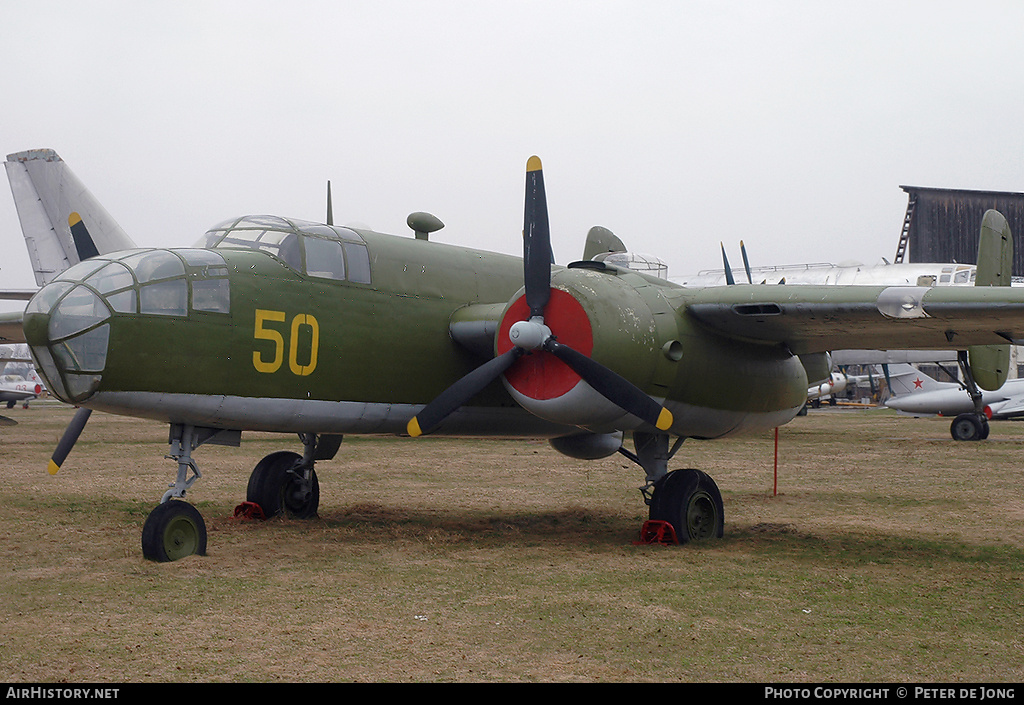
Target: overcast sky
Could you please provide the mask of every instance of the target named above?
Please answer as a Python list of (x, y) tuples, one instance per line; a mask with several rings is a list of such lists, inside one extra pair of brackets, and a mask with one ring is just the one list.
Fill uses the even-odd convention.
[[(854, 260), (870, 263), (894, 256), (907, 199), (899, 185), (1024, 191), (1024, 4), (1016, 0), (972, 2), (616, 1), (359, 0), (96, 2), (36, 0), (0, 3), (3, 35), (0, 45), (0, 156), (31, 148), (54, 148), (138, 244), (149, 246), (191, 246), (210, 225), (235, 215), (260, 212), (323, 221), (327, 180), (333, 183), (335, 221), (406, 235), (405, 217), (414, 210), (431, 211), (447, 224), (433, 239), (520, 254), (525, 163), (532, 153), (543, 159), (556, 260), (579, 259), (588, 227), (606, 225), (635, 251), (661, 256), (675, 275), (720, 266), (720, 240), (738, 265), (741, 238), (754, 265)], [(0, 202), (2, 287), (34, 287), (13, 202), (6, 188)]]

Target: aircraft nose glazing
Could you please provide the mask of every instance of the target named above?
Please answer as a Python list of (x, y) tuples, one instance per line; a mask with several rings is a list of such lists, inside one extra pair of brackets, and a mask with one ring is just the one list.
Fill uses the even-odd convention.
[(109, 333), (110, 310), (101, 297), (90, 287), (66, 281), (58, 281), (49, 284), (39, 291), (26, 308), (24, 323), (26, 338), (37, 367), (53, 394), (65, 402), (79, 403), (89, 398), (97, 390), (106, 361)]

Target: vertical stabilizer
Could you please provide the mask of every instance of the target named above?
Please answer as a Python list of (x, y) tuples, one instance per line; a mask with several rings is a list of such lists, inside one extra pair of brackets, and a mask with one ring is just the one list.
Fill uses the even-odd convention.
[(947, 383), (941, 382), (921, 372), (910, 364), (901, 363), (888, 366), (887, 379), (892, 395), (898, 397), (922, 392), (926, 392), (955, 387), (956, 383)]
[(69, 267), (96, 254), (134, 248), (135, 244), (53, 150), (41, 149), (8, 155), (5, 165), (37, 284), (41, 287)]
[(610, 230), (601, 226), (594, 226), (588, 232), (583, 255), (583, 260), (592, 260), (596, 255), (613, 252), (626, 252), (627, 248), (619, 238)]
[[(977, 264), (976, 286), (1010, 286), (1013, 261), (1013, 238), (1005, 217), (996, 210), (988, 210), (984, 215), (980, 234)], [(979, 388), (991, 391), (1001, 388), (1008, 376), (1010, 357), (1010, 345), (969, 346), (968, 353), (970, 372)]]

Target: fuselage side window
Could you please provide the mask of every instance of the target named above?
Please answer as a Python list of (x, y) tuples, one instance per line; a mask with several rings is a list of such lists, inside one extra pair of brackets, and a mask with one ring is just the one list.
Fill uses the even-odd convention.
[(345, 280), (345, 263), (341, 243), (337, 241), (312, 237), (304, 237), (306, 272), (309, 276), (339, 280)]
[(217, 278), (205, 279), (193, 278), (192, 283), (192, 308), (197, 311), (220, 313), (228, 313), (230, 309), (230, 299), (229, 280), (225, 278)]
[(140, 290), (140, 312), (144, 314), (150, 314), (176, 316), (184, 316), (187, 312), (187, 286), (184, 277), (141, 285)]
[(367, 284), (371, 283), (371, 277), (369, 257), (367, 248), (364, 244), (351, 242), (344, 242), (343, 245), (348, 266), (348, 279), (353, 282)]

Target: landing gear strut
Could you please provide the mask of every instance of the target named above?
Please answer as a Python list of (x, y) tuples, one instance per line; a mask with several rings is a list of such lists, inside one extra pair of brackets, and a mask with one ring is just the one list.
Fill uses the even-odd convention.
[[(192, 455), (193, 451), (204, 443), (239, 446), (241, 433), (236, 431), (172, 424), (170, 430), (168, 458), (176, 461), (178, 469), (176, 478), (158, 505), (147, 518), (142, 531), (142, 550), (147, 559), (160, 562), (173, 561), (192, 555), (205, 555), (207, 544), (207, 528), (199, 511), (185, 500), (186, 493), (201, 475)], [(316, 517), (319, 501), (319, 486), (314, 469), (314, 461), (332, 459), (340, 447), (342, 435), (299, 434), (304, 447), (303, 455), (285, 451), (270, 454), (257, 464), (250, 478), (247, 494), (249, 501), (259, 505), (265, 516), (285, 515), (296, 518)]]
[(647, 483), (641, 491), (649, 508), (650, 521), (668, 522), (672, 526), (678, 543), (684, 543), (722, 537), (724, 533), (724, 511), (721, 493), (712, 478), (702, 471), (691, 469), (668, 471), (668, 463), (683, 443), (684, 438), (678, 438), (670, 450), (667, 434), (638, 432), (633, 434), (635, 454), (620, 447), (620, 453), (637, 463), (645, 470)]
[(207, 532), (205, 523), (200, 513), (190, 504), (184, 500), (188, 490), (201, 475), (195, 462), (192, 458), (192, 451), (207, 442), (231, 445), (239, 445), (240, 433), (178, 424), (171, 424), (169, 439), (170, 450), (167, 457), (177, 462), (178, 468), (176, 479), (162, 498), (161, 502), (148, 516), (142, 531), (142, 547), (144, 558), (159, 562), (173, 561), (192, 555), (206, 555)]
[(968, 356), (967, 351), (958, 351), (958, 363), (964, 379), (966, 388), (976, 409), (972, 412), (966, 412), (958, 415), (951, 423), (950, 432), (953, 439), (960, 441), (974, 441), (987, 439), (989, 432), (989, 425), (982, 400), (982, 393), (975, 382), (968, 363)]

